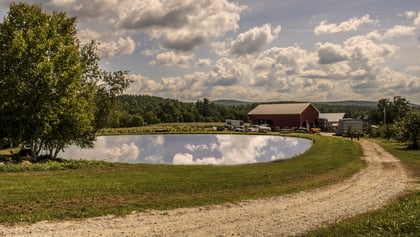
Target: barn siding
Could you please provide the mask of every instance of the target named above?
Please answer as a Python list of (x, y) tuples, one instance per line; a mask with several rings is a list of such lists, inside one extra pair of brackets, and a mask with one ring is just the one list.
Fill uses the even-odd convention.
[(288, 115), (251, 115), (249, 116), (250, 120), (253, 124), (256, 124), (260, 122), (258, 121), (268, 121), (262, 123), (267, 123), (274, 128), (277, 127), (283, 128), (286, 127), (292, 128), (290, 127), (300, 127), (302, 123), (302, 121), (299, 114), (292, 114)]
[(313, 105), (309, 105), (301, 114), (301, 123), (303, 127), (303, 121), (308, 121), (310, 127), (314, 127), (314, 125), (319, 116), (319, 112)]
[(249, 119), (252, 124), (259, 124), (266, 123), (270, 125), (273, 129), (282, 128), (286, 128), (303, 127), (307, 121), (310, 127), (315, 126), (316, 121), (319, 116), (319, 111), (311, 104), (305, 108), (301, 113), (295, 114), (250, 114)]

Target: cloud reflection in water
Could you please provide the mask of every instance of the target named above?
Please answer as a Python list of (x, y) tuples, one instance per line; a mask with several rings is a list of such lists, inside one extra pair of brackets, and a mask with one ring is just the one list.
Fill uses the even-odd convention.
[(312, 145), (312, 141), (307, 139), (277, 136), (255, 135), (122, 135), (120, 136), (101, 136), (96, 138), (94, 149), (81, 149), (74, 146), (68, 148), (60, 156), (64, 158), (84, 159), (93, 160), (103, 160), (113, 162), (143, 163), (166, 164), (203, 164), (226, 165), (265, 162), (272, 161), (278, 159), (287, 159), (304, 152)]

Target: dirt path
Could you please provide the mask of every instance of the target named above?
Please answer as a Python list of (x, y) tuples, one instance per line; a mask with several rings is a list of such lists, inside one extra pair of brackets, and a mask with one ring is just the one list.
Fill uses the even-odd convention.
[(312, 191), (265, 199), (255, 200), (234, 204), (221, 205), (198, 208), (185, 208), (167, 211), (153, 211), (145, 213), (138, 213), (123, 217), (115, 217), (109, 216), (76, 221), (54, 222), (42, 222), (31, 225), (8, 228), (0, 226), (0, 236), (81, 236), (85, 237), (90, 236), (220, 236), (290, 236), (305, 232), (318, 226), (374, 209), (379, 207), (406, 188), (408, 177), (398, 160), (388, 153), (375, 143), (365, 140), (360, 140), (364, 153), (363, 159), (367, 161), (368, 167), (344, 182)]

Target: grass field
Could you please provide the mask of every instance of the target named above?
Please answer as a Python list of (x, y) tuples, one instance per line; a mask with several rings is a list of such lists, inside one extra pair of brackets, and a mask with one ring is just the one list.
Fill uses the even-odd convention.
[(133, 211), (143, 211), (149, 209), (166, 209), (232, 202), (249, 199), (279, 195), (314, 188), (336, 182), (350, 176), (366, 165), (359, 159), (361, 155), (361, 149), (359, 145), (348, 140), (313, 135), (306, 136), (314, 141), (314, 145), (304, 154), (291, 160), (273, 163), (227, 166), (181, 166), (165, 165), (89, 163), (80, 165), (76, 162), (68, 167), (62, 164), (55, 165), (45, 164), (54, 167), (49, 170), (27, 168), (14, 170), (5, 169), (0, 174), (0, 223), (34, 222), (46, 220), (80, 218), (98, 216), (108, 214), (124, 215)]
[(313, 231), (304, 236), (394, 236), (419, 236), (420, 230), (420, 190), (417, 188), (420, 183), (420, 150), (409, 150), (405, 149), (405, 145), (393, 141), (377, 140), (378, 143), (389, 152), (401, 160), (405, 168), (411, 173), (415, 180), (413, 182), (417, 183), (417, 187), (412, 190), (408, 191), (403, 195), (392, 201), (385, 207), (376, 211), (371, 212), (356, 216), (333, 225)]

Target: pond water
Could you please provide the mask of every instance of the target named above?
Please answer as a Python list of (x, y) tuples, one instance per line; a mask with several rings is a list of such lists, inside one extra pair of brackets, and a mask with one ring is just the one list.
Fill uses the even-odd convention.
[(287, 137), (263, 135), (120, 135), (116, 136), (98, 136), (93, 149), (81, 149), (75, 146), (70, 147), (58, 156), (65, 158), (95, 160), (103, 160), (111, 162), (145, 163), (164, 164), (203, 164), (226, 165), (264, 162), (268, 162), (280, 159), (288, 159), (304, 152), (312, 146), (312, 141), (307, 139)]

